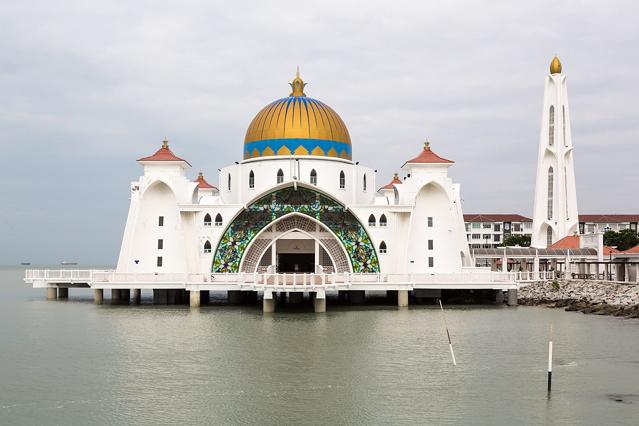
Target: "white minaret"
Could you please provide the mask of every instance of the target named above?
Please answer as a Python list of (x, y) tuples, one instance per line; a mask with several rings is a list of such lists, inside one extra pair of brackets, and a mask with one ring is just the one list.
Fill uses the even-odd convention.
[(565, 237), (578, 231), (578, 213), (573, 158), (573, 148), (571, 137), (570, 118), (565, 75), (562, 71), (562, 64), (555, 56), (550, 65), (550, 74), (545, 78), (544, 98), (538, 160), (533, 217), (533, 230), (531, 246), (539, 248), (544, 248)]

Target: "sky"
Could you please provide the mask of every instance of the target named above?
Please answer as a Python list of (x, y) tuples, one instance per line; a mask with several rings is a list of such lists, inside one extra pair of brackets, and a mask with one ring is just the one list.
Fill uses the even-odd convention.
[(352, 139), (354, 160), (378, 170), (378, 187), (388, 182), (404, 161), (418, 154), (427, 138), (435, 152), (456, 162), (449, 173), (461, 185), (464, 213), (517, 213), (529, 216), (532, 212), (544, 82), (552, 56), (559, 54), (567, 77), (580, 213), (639, 213), (639, 173), (637, 147), (639, 100), (639, 4), (632, 1), (427, 2), (409, 1), (179, 1), (3, 1), (0, 23), (0, 265), (26, 261), (54, 264), (66, 259), (86, 264), (116, 264), (128, 209), (129, 184), (143, 171), (134, 160), (154, 153), (166, 136), (174, 153), (193, 164), (192, 177), (202, 170), (211, 184), (217, 184), (217, 169), (241, 159), (244, 134), (254, 115), (269, 102), (287, 95), (298, 64), (309, 95), (328, 103), (345, 121)]

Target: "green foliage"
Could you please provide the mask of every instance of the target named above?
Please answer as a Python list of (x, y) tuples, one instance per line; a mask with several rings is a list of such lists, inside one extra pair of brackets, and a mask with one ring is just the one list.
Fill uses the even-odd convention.
[(503, 239), (503, 246), (514, 246), (529, 247), (531, 243), (531, 237), (528, 235), (518, 235), (512, 234)]
[(557, 280), (553, 280), (551, 284), (553, 291), (558, 291), (560, 289), (560, 285), (558, 281)]
[(635, 246), (639, 243), (639, 237), (636, 232), (629, 229), (625, 229), (618, 232), (612, 231), (606, 231), (604, 235), (604, 245), (615, 247), (619, 250), (626, 250)]

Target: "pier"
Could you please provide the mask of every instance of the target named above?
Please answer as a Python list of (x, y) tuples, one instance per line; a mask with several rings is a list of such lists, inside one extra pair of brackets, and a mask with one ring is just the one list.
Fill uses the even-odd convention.
[(442, 297), (442, 292), (450, 294), (472, 291), (483, 295), (490, 294), (495, 303), (517, 304), (517, 289), (521, 283), (537, 281), (541, 279), (552, 279), (552, 272), (523, 273), (519, 272), (497, 272), (491, 271), (431, 274), (393, 274), (375, 273), (369, 274), (347, 273), (229, 273), (223, 274), (121, 273), (111, 270), (41, 270), (31, 269), (25, 271), (24, 281), (36, 288), (47, 289), (47, 299), (59, 299), (68, 297), (69, 288), (93, 288), (95, 304), (104, 303), (104, 290), (111, 293), (111, 303), (140, 303), (142, 290), (153, 291), (153, 304), (189, 304), (193, 309), (207, 304), (210, 292), (226, 292), (229, 304), (239, 304), (248, 301), (256, 302), (261, 294), (264, 313), (274, 312), (278, 303), (300, 304), (306, 294), (312, 301), (314, 311), (319, 313), (327, 311), (327, 293), (337, 294), (338, 299), (355, 305), (364, 303), (367, 292), (384, 293), (400, 307), (407, 307), (411, 298), (421, 299)]

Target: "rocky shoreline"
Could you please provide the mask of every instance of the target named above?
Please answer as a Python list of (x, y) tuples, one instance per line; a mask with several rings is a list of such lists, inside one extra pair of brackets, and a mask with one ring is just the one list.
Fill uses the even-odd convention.
[(608, 315), (630, 318), (639, 318), (639, 285), (628, 284), (628, 285), (597, 281), (569, 280), (558, 280), (553, 282), (540, 282), (519, 288), (518, 294), (518, 303), (522, 305), (535, 306), (544, 306), (556, 308), (563, 308), (567, 311), (577, 311), (585, 314)]

